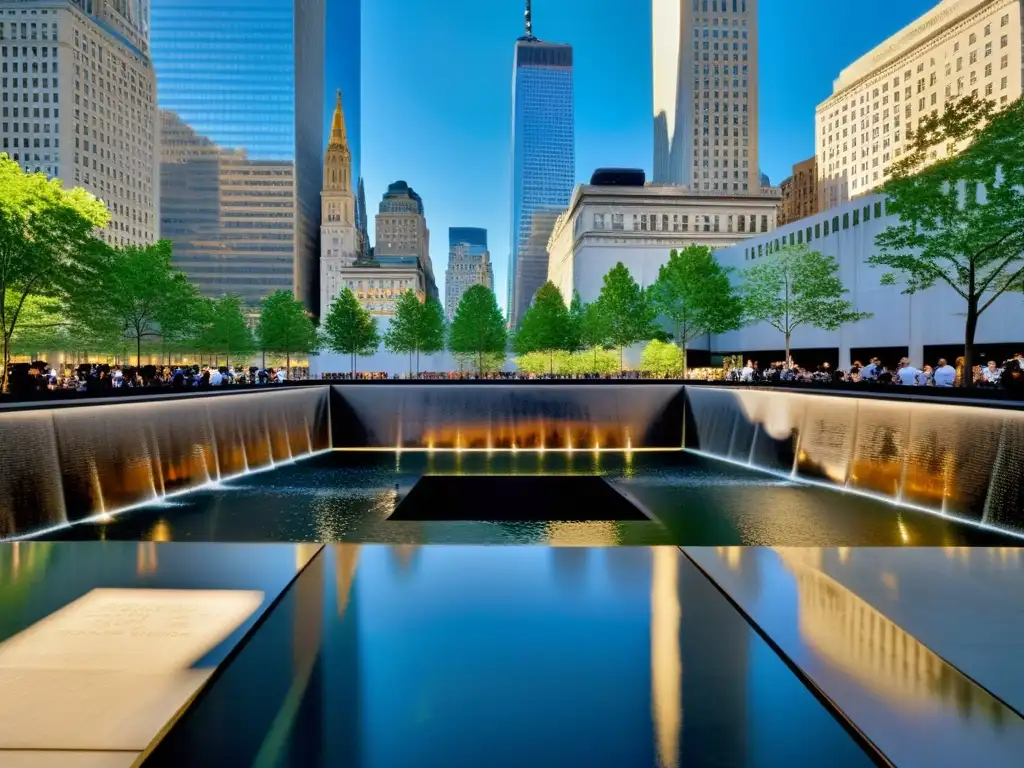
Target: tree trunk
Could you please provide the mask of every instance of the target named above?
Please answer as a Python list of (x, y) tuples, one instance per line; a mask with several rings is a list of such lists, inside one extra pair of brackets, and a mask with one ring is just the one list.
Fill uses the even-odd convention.
[(417, 347), (415, 354), (416, 354), (416, 362), (415, 371), (418, 377), (420, 370), (420, 352)]
[(137, 333), (137, 368), (141, 369), (141, 335)]
[(549, 375), (553, 375), (553, 351), (549, 351)]
[(681, 346), (681, 378), (686, 380), (687, 368), (687, 352), (685, 342)]
[(620, 355), (620, 376), (624, 369), (623, 357), (624, 353), (624, 347), (620, 345), (619, 349)]
[(286, 380), (290, 380), (290, 352), (286, 352)]
[(10, 338), (4, 333), (3, 344), (3, 367), (0, 373), (0, 392), (7, 393), (9, 384), (8, 375), (8, 368), (10, 364)]
[(974, 386), (973, 373), (973, 350), (978, 319), (977, 298), (968, 299), (967, 317), (965, 327), (965, 335), (963, 372), (961, 383), (962, 387), (970, 388)]
[(792, 368), (791, 347), (790, 349), (791, 339), (791, 332), (786, 330), (785, 335), (785, 359), (787, 367)]

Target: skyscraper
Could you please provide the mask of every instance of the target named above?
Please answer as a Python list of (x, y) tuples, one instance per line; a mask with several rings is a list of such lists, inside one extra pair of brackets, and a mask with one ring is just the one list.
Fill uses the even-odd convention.
[(453, 319), (462, 296), (469, 287), (479, 284), (493, 290), (493, 271), (487, 244), (487, 229), (464, 227), (450, 227), (449, 232), (449, 256), (445, 279), (445, 309), (448, 320)]
[[(112, 221), (99, 235), (113, 246), (152, 244), (157, 234), (155, 142), (156, 138), (156, 79), (149, 53), (148, 13), (142, 0), (0, 0), (0, 62), (4, 74), (0, 152), (7, 154), (27, 172), (39, 172), (62, 180), (66, 186), (82, 186), (106, 204)], [(8, 73), (21, 73), (21, 77), (8, 77)]]
[(530, 304), (535, 292), (547, 279), (547, 241), (557, 216), (567, 207), (573, 190), (574, 171), (573, 57), (571, 45), (543, 42), (533, 35), (531, 2), (527, 0), (525, 18), (525, 35), (517, 39), (515, 46), (513, 77), (512, 144), (512, 213), (507, 305), (510, 324), (515, 327)]
[[(185, 126), (200, 144), (208, 143), (233, 159), (236, 170), (230, 185), (222, 173), (207, 194), (191, 194), (186, 169), (173, 166), (212, 156), (209, 147), (195, 151), (170, 144), (171, 136), (163, 136), (161, 197), (174, 205), (161, 203), (162, 225), (175, 244), (175, 262), (209, 294), (240, 293), (251, 303), (279, 288), (292, 289), (312, 313), (318, 310), (320, 192), (323, 168), (325, 105), (333, 105), (341, 69), (357, 69), (345, 82), (358, 81), (359, 0), (216, 0), (151, 0), (152, 56), (159, 80), (159, 106), (169, 117), (161, 122), (166, 127)], [(291, 169), (290, 199), (282, 196), (281, 181)], [(236, 201), (231, 212), (222, 203), (227, 196)], [(328, 56), (336, 48), (345, 48), (346, 56)], [(274, 179), (264, 178), (270, 166), (277, 168)], [(358, 133), (358, 121), (349, 130)]]
[(687, 185), (692, 191), (720, 191), (757, 193), (761, 186), (758, 159), (758, 67), (757, 0), (652, 0), (653, 36), (654, 134), (654, 184)]
[(320, 290), (319, 311), (321, 316), (326, 315), (330, 305), (344, 286), (345, 271), (363, 258), (357, 221), (357, 206), (352, 184), (352, 164), (346, 132), (346, 123), (341, 94), (339, 89), (333, 114), (329, 142), (325, 153), (323, 169), (323, 185), (321, 193), (320, 270)]

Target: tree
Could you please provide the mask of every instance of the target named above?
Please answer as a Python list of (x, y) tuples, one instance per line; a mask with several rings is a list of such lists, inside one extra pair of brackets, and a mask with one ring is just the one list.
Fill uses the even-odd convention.
[(599, 353), (608, 348), (610, 333), (610, 323), (601, 306), (594, 302), (583, 304), (579, 316), (579, 336), (581, 347), (590, 350), (594, 365), (590, 370), (598, 373)]
[(206, 327), (201, 336), (201, 343), (204, 348), (218, 356), (223, 353), (225, 357), (225, 365), (230, 365), (231, 355), (247, 355), (256, 349), (255, 341), (242, 311), (242, 302), (239, 296), (226, 295), (209, 302), (206, 317)]
[(674, 337), (681, 353), (680, 374), (685, 379), (687, 369), (686, 346), (700, 335), (722, 333), (739, 328), (742, 324), (743, 306), (729, 279), (730, 270), (719, 265), (710, 247), (692, 244), (681, 251), (671, 250), (668, 262), (660, 267), (658, 279), (650, 291), (656, 308), (674, 325)]
[(0, 322), (2, 326), (3, 359), (0, 368), (0, 390), (6, 391), (12, 340), (29, 296), (68, 299), (76, 287), (85, 284), (82, 276), (94, 274), (105, 250), (104, 244), (93, 236), (94, 229), (108, 225), (109, 214), (102, 202), (83, 189), (64, 190), (59, 180), (49, 180), (42, 174), (25, 174), (17, 163), (3, 153), (0, 157)]
[(379, 347), (380, 338), (375, 320), (367, 309), (362, 307), (350, 289), (345, 288), (332, 304), (322, 326), (323, 343), (333, 352), (350, 356), (351, 372), (354, 377), (356, 371), (357, 357), (373, 355)]
[(557, 351), (567, 350), (572, 340), (573, 332), (570, 314), (562, 294), (551, 281), (547, 281), (538, 290), (531, 305), (524, 314), (519, 329), (513, 337), (513, 347), (517, 354), (523, 355), (533, 352), (541, 352), (548, 356), (550, 373), (554, 373), (554, 356)]
[(826, 330), (836, 330), (843, 325), (867, 318), (869, 314), (855, 312), (851, 303), (843, 297), (850, 291), (844, 288), (838, 274), (839, 266), (834, 258), (809, 249), (806, 245), (795, 245), (782, 248), (743, 272), (740, 292), (746, 318), (753, 322), (765, 322), (785, 335), (785, 355), (787, 364), (790, 360), (791, 339), (795, 328), (806, 325)]
[(183, 273), (171, 266), (172, 244), (166, 239), (152, 245), (110, 248), (103, 269), (79, 292), (80, 300), (73, 303), (72, 308), (78, 322), (95, 336), (116, 345), (118, 338), (134, 343), (137, 365), (141, 365), (142, 344), (146, 339), (175, 338), (182, 333), (193, 317), (200, 299), (199, 294)]
[(302, 303), (296, 299), (291, 291), (279, 290), (263, 299), (256, 334), (261, 349), (265, 352), (284, 355), (286, 359), (286, 370), (291, 371), (290, 359), (292, 354), (301, 355), (310, 355), (316, 350), (318, 343), (317, 332)]
[[(962, 152), (911, 174), (918, 167), (910, 164), (884, 186), (888, 212), (900, 219), (876, 237), (877, 252), (868, 263), (893, 270), (882, 275), (882, 284), (895, 285), (902, 277), (903, 293), (911, 295), (940, 283), (948, 285), (966, 304), (964, 340), (964, 371), (973, 369), (974, 341), (979, 318), (1004, 292), (1024, 290), (1024, 99), (1020, 99), (993, 116), (969, 102), (956, 111), (951, 125), (942, 124), (929, 134), (917, 133), (923, 146), (954, 143), (966, 134), (973, 142)], [(973, 384), (971, 375), (962, 377), (965, 387)], [(980, 121), (990, 117), (983, 128)]]
[(587, 306), (582, 300), (578, 291), (574, 290), (568, 311), (569, 315), (569, 331), (566, 346), (566, 350), (573, 354), (585, 348), (584, 338)]
[(597, 314), (603, 318), (597, 321), (606, 323), (607, 332), (606, 343), (619, 349), (620, 371), (623, 367), (623, 354), (624, 348), (643, 340), (650, 339), (655, 334), (654, 321), (655, 314), (650, 300), (644, 291), (636, 282), (626, 267), (620, 261), (604, 276), (603, 285), (596, 303), (598, 305)]
[(406, 353), (410, 355), (410, 374), (412, 370), (412, 355), (416, 354), (416, 371), (419, 372), (419, 354), (435, 354), (444, 348), (445, 326), (444, 310), (434, 298), (422, 303), (411, 289), (399, 297), (390, 325), (384, 336), (384, 344), (387, 349), (395, 353)]
[(672, 343), (654, 339), (645, 346), (642, 355), (641, 369), (658, 378), (663, 378), (668, 375), (679, 376), (683, 372), (684, 352), (678, 346)]
[(505, 321), (492, 291), (484, 285), (475, 285), (466, 290), (461, 299), (449, 332), (449, 350), (456, 355), (474, 356), (476, 360), (478, 372), (484, 372), (487, 355), (501, 355), (503, 360), (507, 344), (507, 334)]

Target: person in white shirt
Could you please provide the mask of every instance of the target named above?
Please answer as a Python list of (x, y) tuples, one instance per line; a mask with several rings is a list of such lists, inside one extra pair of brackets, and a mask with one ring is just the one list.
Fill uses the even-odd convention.
[(218, 368), (213, 368), (210, 372), (210, 386), (221, 386), (223, 380), (223, 376)]
[(278, 383), (284, 383), (287, 379), (287, 373), (284, 367), (278, 369), (276, 376)]
[(752, 361), (748, 360), (744, 368), (740, 372), (742, 381), (747, 382), (752, 381), (754, 370)]
[(938, 360), (938, 366), (935, 371), (933, 377), (936, 386), (941, 387), (953, 387), (956, 379), (956, 370), (944, 359)]
[(986, 367), (982, 369), (982, 377), (985, 383), (992, 384), (999, 384), (1002, 374), (1002, 369), (999, 369), (995, 361), (989, 361)]
[(921, 372), (911, 365), (908, 358), (903, 358), (900, 362), (896, 377), (899, 384), (904, 385), (914, 386), (918, 385)]

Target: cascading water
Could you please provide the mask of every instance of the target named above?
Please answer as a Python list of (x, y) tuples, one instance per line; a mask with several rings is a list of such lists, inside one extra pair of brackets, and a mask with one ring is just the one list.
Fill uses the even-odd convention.
[(919, 400), (886, 400), (864, 396), (838, 396), (794, 393), (779, 390), (731, 389), (689, 386), (686, 390), (687, 411), (696, 434), (687, 445), (703, 453), (802, 480), (822, 482), (852, 491), (884, 498), (896, 504), (915, 507), (997, 527), (1024, 530), (1024, 413), (1012, 410), (972, 406), (930, 403)]
[(163, 499), (221, 479), (272, 466), (330, 448), (327, 387), (151, 400), (113, 404), (83, 403), (79, 406), (26, 412), (0, 411), (0, 539), (22, 535), (100, 514), (112, 514), (123, 508)]

